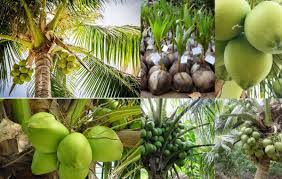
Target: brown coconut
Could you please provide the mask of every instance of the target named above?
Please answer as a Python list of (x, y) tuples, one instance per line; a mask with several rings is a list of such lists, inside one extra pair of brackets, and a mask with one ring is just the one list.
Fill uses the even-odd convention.
[(195, 86), (198, 90), (200, 92), (210, 92), (214, 91), (215, 81), (216, 78), (214, 72), (210, 70), (206, 70), (203, 68), (201, 68), (193, 73), (192, 74), (192, 79)]
[(148, 76), (151, 76), (152, 73), (161, 69), (161, 66), (160, 65), (156, 65), (152, 67), (151, 67), (148, 73)]
[(141, 79), (141, 90), (143, 90), (147, 89), (148, 85), (148, 81), (147, 72), (148, 70), (146, 66), (142, 61), (141, 64), (141, 70), (139, 76)]
[(150, 68), (155, 65), (151, 57), (152, 57), (153, 52), (151, 51), (146, 51), (144, 55), (144, 59), (145, 63), (146, 64), (148, 68)]
[(180, 64), (180, 68), (178, 68), (179, 65), (177, 61), (176, 62), (175, 61), (169, 70), (169, 72), (173, 77), (176, 73), (181, 72), (186, 72), (187, 64), (186, 63), (182, 63)]
[(188, 73), (184, 72), (179, 72), (181, 73), (176, 73), (173, 77), (173, 86), (175, 90), (175, 91), (180, 92), (188, 92), (192, 91), (193, 87), (193, 83), (192, 79)]
[(176, 60), (177, 62), (177, 56), (175, 57), (174, 53), (170, 53), (166, 54), (167, 53), (162, 53), (163, 62), (167, 69), (169, 69)]
[(152, 73), (149, 78), (148, 85), (151, 93), (155, 95), (159, 95), (169, 91), (170, 89), (172, 79), (171, 75), (167, 72), (163, 70), (159, 70)]

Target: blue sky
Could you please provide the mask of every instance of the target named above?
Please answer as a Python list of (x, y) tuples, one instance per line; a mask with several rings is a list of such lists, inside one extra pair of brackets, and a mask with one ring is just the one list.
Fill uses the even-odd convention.
[[(105, 18), (97, 20), (97, 24), (105, 26), (116, 26), (129, 25), (140, 26), (141, 4), (141, 0), (127, 0), (123, 3), (119, 3), (111, 2), (106, 3), (105, 7), (104, 8), (101, 12)], [(11, 96), (8, 94), (10, 90), (12, 83), (12, 81), (10, 84), (5, 87), (4, 93), (0, 93), (0, 97), (21, 97), (26, 97), (27, 93), (27, 89), (28, 90), (26, 85), (21, 85), (14, 89), (14, 90), (11, 95)]]

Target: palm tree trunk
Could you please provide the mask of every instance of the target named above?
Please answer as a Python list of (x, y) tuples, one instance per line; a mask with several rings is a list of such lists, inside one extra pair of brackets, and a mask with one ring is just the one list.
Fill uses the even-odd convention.
[(253, 179), (268, 179), (268, 171), (270, 164), (270, 160), (266, 159), (262, 159), (264, 160), (260, 160), (256, 165), (257, 170), (256, 171), (255, 178)]
[(52, 64), (52, 60), (50, 54), (46, 53), (39, 53), (36, 57), (35, 62), (36, 66), (35, 71), (35, 97), (44, 98), (50, 98), (51, 96), (51, 88), (50, 71)]

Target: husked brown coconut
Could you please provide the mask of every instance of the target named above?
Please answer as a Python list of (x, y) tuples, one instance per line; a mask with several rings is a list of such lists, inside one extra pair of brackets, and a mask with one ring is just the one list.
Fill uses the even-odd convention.
[(192, 91), (193, 87), (193, 83), (192, 79), (188, 73), (184, 72), (179, 72), (181, 73), (176, 73), (173, 77), (173, 86), (175, 90), (175, 91), (180, 92), (188, 92)]
[(148, 73), (148, 75), (149, 77), (152, 73), (161, 69), (161, 66), (160, 65), (156, 65), (152, 67), (151, 67)]
[(151, 93), (155, 95), (159, 95), (169, 91), (170, 89), (172, 79), (171, 75), (167, 72), (163, 70), (159, 70), (152, 73), (149, 78), (148, 85)]
[(154, 53), (150, 51), (146, 51), (144, 55), (145, 64), (146, 64), (148, 68), (150, 68), (155, 65), (152, 59), (152, 54)]
[(175, 61), (177, 61), (177, 56), (175, 56), (175, 53), (169, 53), (167, 54), (163, 53), (162, 56), (164, 65), (165, 65), (168, 70), (171, 66), (172, 66)]
[(200, 92), (209, 92), (214, 91), (215, 81), (215, 76), (214, 72), (210, 70), (206, 70), (202, 68), (201, 68), (193, 73), (192, 74), (192, 79), (195, 86), (198, 90)]
[(183, 63), (180, 64), (180, 68), (177, 67), (179, 66), (178, 62), (174, 62), (170, 69), (169, 68), (169, 72), (173, 77), (176, 73), (181, 72), (186, 72), (187, 64), (185, 63), (181, 64)]
[(147, 72), (148, 70), (146, 66), (142, 61), (141, 64), (141, 70), (139, 76), (141, 79), (141, 90), (143, 90), (147, 89), (148, 85), (148, 81)]

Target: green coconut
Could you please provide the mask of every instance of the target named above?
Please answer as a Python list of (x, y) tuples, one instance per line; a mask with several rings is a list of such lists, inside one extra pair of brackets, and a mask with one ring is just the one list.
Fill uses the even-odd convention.
[(103, 126), (95, 126), (85, 131), (84, 135), (86, 136), (91, 146), (92, 150), (92, 157), (94, 161), (107, 162), (118, 160), (120, 160), (122, 156), (123, 150), (123, 146), (117, 134), (111, 129), (107, 127)]
[(279, 79), (273, 82), (273, 90), (275, 94), (278, 98), (281, 98), (282, 96), (282, 78)]
[(90, 145), (87, 139), (83, 134), (75, 132), (70, 134), (63, 139), (60, 143), (58, 147), (57, 154), (58, 160), (64, 165), (75, 168), (88, 168), (92, 160), (92, 153)]
[(256, 150), (258, 151), (254, 151), (256, 152), (254, 153), (257, 158), (262, 158), (264, 154), (263, 150)]
[[(59, 171), (59, 175), (60, 179), (85, 179), (89, 172), (89, 168), (88, 167), (84, 168), (75, 168), (62, 164), (60, 164)], [(81, 152), (83, 152), (82, 150)]]
[(262, 143), (264, 147), (265, 147), (272, 144), (272, 141), (269, 139), (267, 138), (263, 140)]
[(216, 0), (215, 3), (215, 26), (216, 40), (220, 40), (222, 41), (229, 40), (235, 37), (241, 33), (243, 29), (242, 26), (244, 24), (244, 20), (246, 16), (251, 10), (251, 9), (247, 1), (243, 0)]
[(52, 114), (44, 112), (40, 112), (40, 113), (35, 114), (30, 118), (27, 120), (23, 122), (23, 127), (29, 139), (29, 140), (34, 147), (34, 148), (40, 152), (47, 153), (53, 153), (57, 151), (57, 148), (59, 143), (65, 136), (69, 134), (68, 130), (65, 126), (55, 119), (55, 118)]
[(253, 129), (251, 128), (245, 128), (244, 133), (248, 135), (250, 135), (253, 131)]
[(276, 151), (281, 152), (282, 152), (282, 142), (275, 142), (274, 144)]
[(241, 139), (243, 143), (247, 142), (249, 138), (246, 134), (245, 134), (241, 136)]
[(274, 145), (267, 145), (265, 148), (265, 153), (269, 156), (273, 156), (275, 153), (275, 149)]
[(216, 61), (215, 62), (215, 71), (216, 79), (220, 80), (224, 80), (226, 81), (231, 80), (231, 78), (226, 69), (224, 62), (224, 51), (226, 46), (228, 42), (229, 41), (216, 41), (215, 44), (216, 51), (215, 52)]
[(57, 157), (56, 153), (51, 153), (45, 154), (47, 153), (42, 153), (36, 150), (34, 153), (32, 161), (31, 169), (33, 174), (36, 175), (40, 175), (49, 173), (54, 171), (57, 170), (57, 164), (58, 166)]
[(256, 131), (255, 130), (252, 134), (252, 137), (256, 138), (254, 139), (259, 139), (260, 137), (260, 133)]
[(256, 144), (256, 141), (254, 137), (250, 137), (247, 142), (248, 144), (252, 146)]
[(228, 72), (232, 78), (241, 88), (246, 89), (253, 86), (259, 84), (267, 76), (271, 69), (273, 60), (271, 54), (266, 54), (262, 52), (258, 51), (258, 50), (251, 46), (244, 36), (241, 36), (229, 42), (225, 49), (224, 57), (224, 61), (226, 68)]
[(220, 96), (220, 98), (227, 98), (240, 99), (240, 98), (242, 94), (243, 90), (237, 83), (232, 80), (233, 81), (225, 81), (223, 86), (222, 89)]
[(276, 54), (282, 54), (282, 26), (281, 28), (282, 20), (282, 7), (279, 3), (271, 1), (263, 1), (256, 6), (247, 16), (245, 22), (245, 26), (244, 30), (245, 30), (246, 37), (250, 43), (257, 49), (265, 53)]

